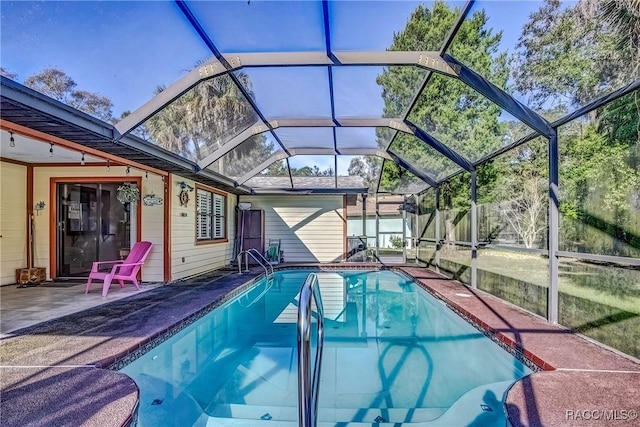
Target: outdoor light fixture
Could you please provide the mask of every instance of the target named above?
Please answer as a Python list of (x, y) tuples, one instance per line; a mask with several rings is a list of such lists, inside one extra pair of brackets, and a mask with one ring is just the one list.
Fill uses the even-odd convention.
[(130, 172), (130, 166), (127, 166), (126, 171), (126, 175), (129, 176)]
[(193, 187), (185, 182), (183, 181), (184, 182), (180, 182), (179, 184), (182, 191), (193, 191), (194, 187)]
[(10, 147), (15, 147), (15, 142), (14, 135), (12, 131), (9, 131), (10, 135)]
[(107, 160), (107, 171), (110, 171), (110, 160)]
[(145, 178), (148, 179), (148, 171), (145, 171)]
[(85, 154), (86, 153), (82, 152), (82, 155), (80, 164), (83, 166), (85, 165)]
[(53, 157), (53, 143), (50, 142), (49, 157)]

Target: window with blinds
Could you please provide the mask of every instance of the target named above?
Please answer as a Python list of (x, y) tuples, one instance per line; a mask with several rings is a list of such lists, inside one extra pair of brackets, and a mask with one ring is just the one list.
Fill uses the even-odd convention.
[(197, 240), (213, 240), (226, 238), (226, 220), (225, 216), (226, 208), (226, 196), (211, 192), (201, 188), (197, 188), (196, 193), (197, 221)]

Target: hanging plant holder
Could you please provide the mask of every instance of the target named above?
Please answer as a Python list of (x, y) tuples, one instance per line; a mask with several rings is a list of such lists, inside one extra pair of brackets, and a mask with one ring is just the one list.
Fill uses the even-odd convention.
[(124, 204), (129, 203), (136, 204), (140, 198), (140, 192), (139, 188), (133, 186), (129, 183), (125, 183), (117, 188), (116, 196), (117, 200)]

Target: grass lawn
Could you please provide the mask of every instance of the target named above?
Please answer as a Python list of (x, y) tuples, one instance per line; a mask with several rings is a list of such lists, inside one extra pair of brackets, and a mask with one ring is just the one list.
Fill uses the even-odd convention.
[[(559, 270), (559, 323), (609, 346), (640, 359), (640, 269), (588, 263), (574, 259), (560, 259)], [(546, 292), (539, 292), (548, 287), (548, 259), (540, 255), (504, 250), (482, 249), (478, 257), (479, 279), (483, 281), (481, 288), (513, 303), (544, 316), (546, 311)], [(443, 267), (452, 269), (463, 280), (469, 280), (471, 253), (468, 249), (455, 251), (444, 251), (441, 255)]]
[[(575, 260), (561, 259), (559, 267), (560, 276), (559, 281), (559, 290), (564, 293), (614, 307), (634, 313), (640, 314), (640, 270), (590, 264)], [(478, 265), (480, 269), (546, 287), (548, 286), (548, 259), (540, 255), (489, 249), (484, 249), (479, 252)], [(470, 251), (452, 251), (442, 254), (442, 258), (461, 264), (470, 266)]]

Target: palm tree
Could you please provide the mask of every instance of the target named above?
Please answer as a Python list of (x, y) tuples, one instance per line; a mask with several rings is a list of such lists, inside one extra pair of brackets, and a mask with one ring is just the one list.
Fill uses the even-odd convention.
[[(197, 157), (201, 158), (223, 145), (247, 127), (256, 121), (257, 115), (239, 88), (230, 76), (226, 74), (200, 83), (190, 91), (184, 101), (186, 105), (189, 130), (193, 137)], [(251, 95), (250, 82), (247, 75), (243, 73), (238, 73), (237, 77)]]
[[(199, 160), (223, 145), (251, 124), (255, 122), (257, 115), (238, 86), (227, 73), (199, 83), (145, 122), (145, 126), (150, 136), (155, 143), (171, 151), (194, 160)], [(236, 73), (237, 78), (243, 85), (251, 97), (250, 82), (247, 75), (243, 73)], [(154, 93), (159, 94), (165, 87), (159, 86)]]
[[(185, 131), (185, 123), (184, 110), (179, 103), (173, 103), (168, 105), (162, 110), (147, 120), (144, 124), (144, 126), (150, 137), (156, 144), (172, 152), (176, 153), (193, 160), (192, 152), (189, 148), (188, 137)], [(166, 88), (159, 86), (155, 89), (155, 95), (161, 92)]]

